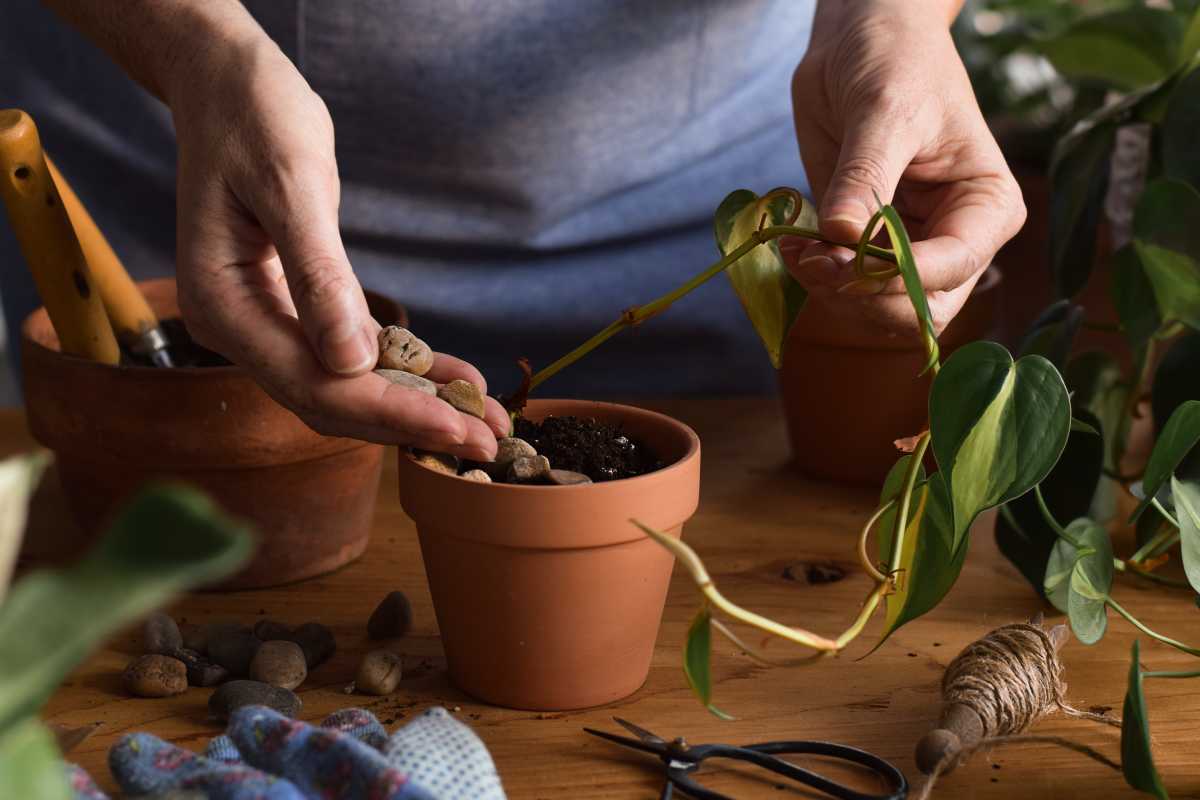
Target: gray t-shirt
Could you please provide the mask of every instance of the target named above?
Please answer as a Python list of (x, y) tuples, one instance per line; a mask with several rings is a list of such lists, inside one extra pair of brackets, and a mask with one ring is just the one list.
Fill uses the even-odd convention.
[[(498, 391), (512, 386), (519, 355), (543, 365), (613, 319), (622, 309), (664, 293), (717, 258), (710, 225), (712, 212), (728, 190), (804, 184), (792, 127), (788, 81), (806, 46), (813, 4), (797, 0), (249, 0), (246, 4), (324, 99), (334, 119), (343, 192), (341, 222), (353, 265), (364, 284), (398, 297), (410, 309), (414, 328), (433, 345), (478, 363)], [(135, 273), (169, 273), (173, 259), (173, 140), (169, 113), (33, 0), (8, 0), (0, 36), (0, 104), (24, 106), (39, 122), (45, 143)], [(763, 391), (773, 386), (770, 366), (728, 285), (720, 278), (632, 334), (625, 334), (545, 387), (545, 394)], [(7, 228), (0, 235), (2, 295), (12, 325), (34, 301)]]

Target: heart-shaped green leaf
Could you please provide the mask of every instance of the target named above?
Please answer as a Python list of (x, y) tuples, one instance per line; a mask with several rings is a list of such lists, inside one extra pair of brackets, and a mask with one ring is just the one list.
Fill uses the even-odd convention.
[(1064, 378), (1072, 397), (1073, 409), (1090, 411), (1100, 423), (1100, 429), (1105, 442), (1105, 466), (1109, 471), (1116, 472), (1124, 453), (1128, 437), (1130, 417), (1125, 411), (1129, 390), (1120, 367), (1110, 354), (1095, 350), (1082, 353), (1070, 360), (1064, 373)]
[(0, 797), (27, 800), (68, 800), (74, 796), (67, 780), (67, 774), (52, 733), (37, 719), (29, 718), (0, 733)]
[(252, 549), (249, 533), (219, 512), (207, 499), (195, 491), (178, 487), (160, 487), (143, 491), (117, 518), (106, 536), (84, 559), (67, 570), (33, 572), (18, 582), (0, 611), (0, 637), (5, 655), (0, 661), (0, 731), (35, 710), (62, 680), (108, 633), (159, 606), (179, 591), (225, 576), (245, 562)]
[(955, 552), (977, 514), (1026, 493), (1051, 471), (1067, 443), (1071, 422), (1070, 399), (1062, 378), (1052, 364), (1042, 356), (1028, 355), (1014, 362), (1006, 349), (996, 343), (981, 341), (962, 346), (943, 366), (931, 389), (929, 406), (933, 450), (950, 491), (954, 524), (952, 548)]
[(1121, 757), (1122, 770), (1127, 784), (1136, 790), (1151, 794), (1162, 800), (1169, 800), (1153, 759), (1148, 716), (1143, 691), (1143, 674), (1139, 659), (1139, 646), (1136, 639), (1132, 646), (1131, 663), (1128, 678), (1128, 684), (1122, 712)]
[[(1057, 519), (1073, 519), (1087, 515), (1101, 475), (1105, 449), (1102, 437), (1073, 427), (1065, 448), (1055, 467), (1040, 485), (1043, 497), (1048, 507)], [(1042, 516), (1033, 492), (1026, 494), (1007, 503), (996, 521), (995, 536), (999, 550), (1011, 561), (1038, 592), (1043, 593), (1047, 562), (1058, 536)], [(1080, 408), (1075, 413), (1097, 428), (1101, 424), (1088, 410)]]
[(1173, 475), (1171, 479), (1172, 495), (1179, 525), (1182, 560), (1188, 581), (1196, 592), (1200, 594), (1200, 483), (1194, 480), (1183, 480)]
[(1175, 69), (1183, 31), (1178, 16), (1167, 10), (1135, 7), (1085, 16), (1055, 36), (1035, 41), (1032, 46), (1048, 59), (1060, 73), (1073, 81), (1098, 81), (1120, 90), (1134, 90), (1163, 79)]
[[(900, 559), (895, 591), (887, 596), (884, 631), (876, 648), (897, 629), (933, 609), (950, 591), (959, 575), (968, 550), (968, 540), (963, 540), (955, 551), (949, 546), (953, 535), (953, 521), (948, 491), (940, 473), (936, 473), (914, 491), (910, 515)], [(891, 562), (893, 540), (891, 535), (881, 535), (881, 557), (885, 564)]]
[(1147, 463), (1143, 478), (1144, 498), (1130, 517), (1130, 522), (1136, 521), (1171, 476), (1200, 440), (1200, 401), (1191, 400), (1183, 403), (1174, 411), (1159, 435)]
[(1200, 193), (1191, 185), (1180, 180), (1158, 179), (1148, 184), (1138, 199), (1134, 210), (1133, 233), (1136, 238), (1148, 243), (1185, 253), (1200, 253)]
[[(776, 239), (756, 246), (725, 271), (748, 316), (765, 347), (773, 365), (779, 369), (787, 336), (807, 297), (807, 292), (791, 275), (786, 267)], [(748, 190), (738, 190), (727, 196), (716, 211), (714, 225), (717, 242), (723, 255), (727, 255), (745, 243), (762, 226), (784, 224), (794, 212), (792, 196), (779, 196), (766, 201)], [(816, 229), (815, 213), (806, 201), (795, 224)]]
[(710, 661), (711, 657), (711, 612), (706, 602), (694, 619), (689, 628), (685, 645), (683, 666), (686, 679), (695, 694), (712, 714), (725, 719), (733, 719), (713, 705), (711, 701), (712, 690)]
[(1051, 168), (1051, 199), (1049, 213), (1051, 252), (1051, 269), (1059, 297), (1071, 297), (1082, 289), (1090, 276), (1095, 253), (1097, 230), (1108, 183), (1109, 165), (1116, 129), (1116, 121), (1105, 119), (1091, 124), (1078, 126), (1074, 135), (1065, 139), (1057, 150)]
[(1058, 609), (1067, 613), (1073, 633), (1083, 644), (1093, 644), (1102, 638), (1107, 626), (1107, 612), (1106, 601), (1111, 587), (1113, 575), (1113, 558), (1111, 544), (1107, 530), (1089, 518), (1079, 518), (1071, 522), (1065, 530), (1073, 542), (1062, 538), (1054, 543), (1045, 571), (1044, 586), (1046, 596)]
[(1113, 254), (1111, 295), (1116, 308), (1122, 331), (1134, 352), (1141, 354), (1162, 323), (1153, 286), (1146, 274), (1136, 250), (1131, 243), (1122, 247)]
[(1150, 282), (1156, 298), (1160, 314), (1164, 321), (1176, 321), (1181, 322), (1196, 330), (1200, 330), (1200, 264), (1190, 255), (1135, 239), (1133, 246)]

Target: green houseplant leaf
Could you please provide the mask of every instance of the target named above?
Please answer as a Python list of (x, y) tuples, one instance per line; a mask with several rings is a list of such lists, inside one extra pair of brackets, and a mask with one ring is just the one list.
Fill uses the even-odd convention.
[[(1080, 429), (1072, 429), (1063, 452), (1054, 468), (1040, 484), (1043, 497), (1048, 507), (1057, 519), (1073, 519), (1087, 515), (1102, 473), (1105, 449), (1103, 437)], [(995, 539), (1002, 554), (1011, 561), (1037, 591), (1043, 595), (1047, 562), (1059, 536), (1043, 517), (1032, 493), (1028, 493), (1008, 502), (996, 520)], [(1087, 409), (1079, 408), (1074, 413), (1083, 420), (1099, 429), (1101, 423)]]
[(1111, 293), (1124, 336), (1135, 353), (1140, 355), (1161, 325), (1161, 319), (1153, 286), (1146, 274), (1136, 250), (1130, 242), (1117, 250), (1112, 257), (1112, 282)]
[(1145, 499), (1140, 502), (1130, 518), (1131, 523), (1138, 519), (1159, 491), (1200, 440), (1200, 401), (1191, 400), (1183, 403), (1174, 411), (1159, 435), (1147, 463), (1143, 477), (1143, 488)]
[(1121, 761), (1123, 774), (1128, 785), (1137, 790), (1151, 794), (1162, 800), (1168, 800), (1168, 795), (1154, 763), (1151, 745), (1149, 723), (1143, 691), (1143, 674), (1139, 659), (1139, 644), (1135, 639), (1132, 649), (1127, 691), (1123, 705), (1121, 743)]
[(954, 524), (954, 551), (978, 513), (1024, 494), (1046, 476), (1054, 466), (1066, 444), (1071, 424), (1070, 398), (1062, 378), (1052, 364), (1041, 356), (1029, 355), (1014, 362), (1006, 349), (994, 342), (979, 341), (963, 346), (948, 359), (935, 380), (929, 398), (932, 446), (950, 492)]
[[(899, 566), (901, 571), (895, 591), (887, 596), (884, 631), (876, 647), (902, 626), (935, 608), (951, 589), (961, 571), (968, 549), (968, 539), (963, 539), (955, 549), (952, 545), (953, 535), (953, 518), (948, 491), (940, 473), (936, 473), (915, 490)], [(884, 562), (889, 564), (894, 540), (888, 535), (881, 537), (881, 555)]]
[[(1103, 351), (1093, 350), (1079, 354), (1070, 360), (1064, 373), (1064, 378), (1072, 396), (1072, 403), (1077, 415), (1081, 409), (1091, 412), (1100, 423), (1100, 428), (1105, 444), (1105, 468), (1114, 473), (1118, 471), (1118, 466), (1123, 455), (1128, 437), (1129, 417), (1124, 413), (1130, 389), (1124, 379), (1121, 369), (1112, 356)], [(1074, 517), (1063, 515), (1067, 520)]]
[[(772, 240), (754, 248), (726, 270), (726, 274), (767, 351), (773, 365), (778, 369), (782, 364), (782, 355), (788, 333), (806, 300), (807, 292), (791, 275), (785, 265), (777, 241)], [(776, 197), (766, 201), (749, 190), (738, 190), (727, 196), (715, 212), (714, 225), (718, 247), (723, 255), (727, 255), (748, 240), (764, 221), (767, 226), (784, 224), (794, 211), (791, 196)], [(806, 203), (795, 223), (816, 229), (815, 215), (810, 204)]]
[(1143, 7), (1134, 7), (1084, 17), (1056, 36), (1035, 42), (1034, 48), (1048, 59), (1061, 74), (1074, 81), (1098, 81), (1120, 90), (1134, 90), (1165, 79), (1177, 65), (1176, 59), (1183, 33), (1179, 17), (1168, 11)]
[(1197, 132), (1200, 128), (1200, 71), (1193, 70), (1180, 79), (1171, 94), (1162, 126), (1162, 153), (1164, 174), (1200, 186), (1200, 156), (1195, 145)]
[(1193, 480), (1182, 480), (1174, 474), (1171, 479), (1172, 492), (1179, 528), (1182, 559), (1187, 579), (1194, 590), (1200, 594), (1200, 484)]
[(1174, 411), (1187, 400), (1200, 400), (1200, 371), (1195, 366), (1200, 363), (1200, 333), (1190, 332), (1177, 338), (1163, 356), (1155, 371), (1151, 394), (1152, 413), (1156, 431), (1161, 431)]
[(42, 571), (29, 574), (17, 584), (0, 610), (0, 642), (4, 642), (4, 658), (0, 662), (0, 731), (37, 709), (59, 683), (109, 632), (161, 605), (173, 595), (192, 586), (226, 576), (245, 562), (252, 549), (249, 533), (224, 516), (201, 493), (180, 487), (157, 487), (143, 492), (117, 517), (106, 536), (82, 561), (64, 571)]
[(710, 712), (723, 719), (733, 719), (711, 703), (712, 690), (710, 661), (711, 657), (711, 612), (706, 602), (700, 610), (689, 627), (684, 650), (684, 661), (683, 666), (686, 679), (693, 691)]
[(1038, 316), (1028, 330), (1018, 349), (1021, 356), (1034, 354), (1043, 356), (1060, 370), (1064, 369), (1084, 317), (1084, 308), (1064, 298), (1053, 303)]
[(939, 348), (927, 299), (906, 229), (896, 209), (891, 206), (885, 206), (880, 209), (879, 214), (887, 229), (895, 252), (897, 266), (908, 296), (919, 320), (928, 360), (922, 373), (929, 370), (939, 359)]
[(1106, 119), (1098, 122), (1086, 120), (1068, 137), (1061, 142), (1052, 161), (1050, 178), (1052, 187), (1049, 215), (1051, 269), (1059, 297), (1071, 297), (1083, 288), (1091, 273), (1095, 254), (1097, 230), (1108, 182), (1109, 165), (1116, 127), (1114, 120)]
[(1191, 254), (1200, 253), (1200, 193), (1191, 185), (1180, 180), (1168, 179), (1159, 179), (1147, 184), (1134, 208), (1133, 233), (1137, 239), (1169, 249)]
[(1200, 264), (1189, 255), (1136, 239), (1133, 245), (1153, 288), (1163, 320), (1181, 322), (1196, 330), (1200, 330)]
[(34, 718), (28, 718), (0, 733), (0, 797), (25, 800), (69, 800), (73, 797), (54, 736), (44, 725)]
[(1046, 597), (1060, 610), (1067, 613), (1073, 633), (1083, 644), (1093, 644), (1102, 638), (1107, 626), (1107, 611), (1106, 602), (1113, 580), (1113, 557), (1110, 539), (1106, 530), (1090, 518), (1078, 518), (1069, 524), (1065, 530), (1074, 543), (1061, 538), (1054, 544), (1045, 571), (1044, 585)]

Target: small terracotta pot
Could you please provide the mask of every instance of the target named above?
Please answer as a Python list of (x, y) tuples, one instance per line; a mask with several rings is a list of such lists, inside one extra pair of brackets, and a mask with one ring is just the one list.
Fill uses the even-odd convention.
[[(918, 376), (927, 358), (919, 341), (881, 340), (878, 347), (852, 346), (829, 341), (826, 322), (805, 308), (789, 335), (779, 378), (794, 460), (799, 469), (807, 475), (849, 484), (878, 485), (900, 455), (892, 442), (919, 433), (928, 426), (927, 402), (931, 378)], [(993, 336), (999, 319), (1001, 272), (993, 265), (978, 282), (970, 298), (939, 339), (943, 362), (959, 345)]]
[(636, 478), (579, 486), (528, 486), (476, 483), (421, 467), (403, 450), (399, 459), (400, 500), (416, 524), (452, 682), (467, 693), (494, 705), (533, 710), (568, 710), (610, 703), (634, 693), (646, 680), (673, 566), (672, 556), (629, 523), (632, 518), (677, 537), (698, 505), (701, 443), (690, 427), (661, 414), (623, 405), (583, 401), (533, 400), (525, 414), (536, 421), (550, 415), (591, 417), (617, 425), (671, 466)]
[[(64, 355), (44, 307), (31, 314), (21, 326), (25, 401), (30, 430), (38, 441), (55, 452), (62, 488), (87, 540), (103, 526), (113, 509), (150, 479), (179, 479), (204, 489), (224, 508), (256, 525), (259, 546), (249, 567), (220, 586), (227, 588), (265, 587), (293, 581), (333, 570), (360, 556), (367, 544), (382, 464), (383, 447), (354, 440), (320, 436), (269, 397), (244, 370), (235, 366), (163, 369), (133, 366), (110, 366)], [(139, 284), (160, 320), (180, 317), (174, 279), (158, 279)], [(406, 318), (402, 307), (375, 295), (370, 298), (373, 313), (389, 323)], [(73, 541), (73, 553), (39, 551), (36, 542), (29, 543), (35, 560), (56, 560), (75, 555), (87, 541)]]

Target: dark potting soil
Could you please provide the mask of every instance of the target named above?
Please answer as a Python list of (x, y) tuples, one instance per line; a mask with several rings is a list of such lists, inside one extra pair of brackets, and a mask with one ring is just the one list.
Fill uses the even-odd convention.
[[(201, 346), (192, 339), (181, 319), (173, 318), (160, 321), (160, 328), (169, 342), (168, 351), (176, 367), (207, 367), (230, 366), (230, 362), (222, 356)], [(139, 366), (154, 366), (147, 357), (122, 349), (123, 355), (128, 363)]]
[(660, 469), (665, 466), (649, 449), (625, 435), (620, 428), (594, 419), (569, 416), (551, 416), (540, 422), (533, 422), (523, 417), (516, 418), (513, 435), (527, 441), (539, 454), (547, 457), (552, 467), (582, 473), (597, 482), (633, 477)]

